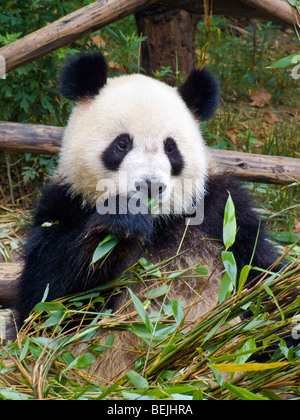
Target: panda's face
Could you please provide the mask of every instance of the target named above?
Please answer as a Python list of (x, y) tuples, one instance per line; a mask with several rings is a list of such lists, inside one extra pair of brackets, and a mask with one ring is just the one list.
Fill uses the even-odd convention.
[[(143, 185), (151, 185), (154, 192), (158, 188), (161, 203), (171, 202), (171, 210), (183, 211), (182, 195), (189, 206), (194, 196), (203, 196), (205, 179), (207, 175), (207, 166), (204, 143), (197, 122), (175, 89), (148, 77), (139, 75), (132, 75), (108, 80), (106, 85), (96, 97), (91, 100), (79, 103), (74, 109), (64, 136), (59, 167), (59, 174), (74, 187), (75, 191), (84, 195), (90, 202), (95, 203), (101, 194), (101, 188), (106, 185), (106, 180), (110, 180), (112, 193), (132, 195)], [(181, 181), (183, 186), (184, 180), (187, 180), (183, 193), (178, 189)]]
[(74, 193), (82, 194), (91, 204), (96, 204), (98, 200), (107, 195), (133, 197), (146, 189), (148, 194), (155, 192), (155, 200), (169, 212), (181, 213), (191, 207), (194, 199), (203, 197), (208, 169), (205, 145), (195, 115), (201, 119), (208, 119), (215, 111), (218, 94), (218, 87), (216, 81), (206, 70), (193, 72), (189, 78), (178, 90), (149, 77), (140, 75), (123, 76), (107, 80), (107, 66), (101, 54), (89, 53), (78, 57), (71, 58), (63, 71), (61, 91), (67, 98), (77, 101), (66, 129), (62, 145), (58, 170), (58, 175), (72, 186)]

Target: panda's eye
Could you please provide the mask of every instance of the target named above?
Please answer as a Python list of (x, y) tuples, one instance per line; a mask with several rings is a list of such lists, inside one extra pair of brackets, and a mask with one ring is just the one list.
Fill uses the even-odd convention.
[(128, 142), (127, 142), (124, 140), (120, 140), (117, 145), (118, 150), (122, 152), (126, 151), (128, 147)]
[(177, 151), (177, 147), (176, 142), (171, 138), (167, 138), (164, 145), (165, 152), (167, 155), (171, 155), (175, 153)]
[(132, 141), (129, 135), (125, 134), (118, 136), (116, 143), (117, 150), (121, 152), (127, 152), (131, 148), (132, 142)]
[(176, 141), (172, 138), (170, 137), (165, 140), (164, 145), (164, 150), (166, 154), (167, 155), (171, 165), (172, 175), (175, 176), (179, 176), (183, 170), (184, 164), (183, 158), (179, 150)]
[(166, 145), (165, 150), (165, 152), (169, 155), (173, 154), (175, 150), (175, 148), (173, 144), (168, 144), (170, 145)]

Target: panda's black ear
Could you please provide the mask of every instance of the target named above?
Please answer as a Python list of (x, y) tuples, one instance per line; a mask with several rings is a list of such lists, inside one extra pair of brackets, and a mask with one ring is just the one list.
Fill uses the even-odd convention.
[(70, 56), (67, 60), (60, 77), (60, 91), (63, 96), (72, 101), (79, 101), (81, 100), (95, 97), (106, 83), (107, 79), (108, 68), (105, 60), (101, 53), (89, 52), (78, 55)]
[(219, 83), (216, 77), (211, 74), (208, 70), (205, 69), (201, 70), (193, 70), (185, 83), (178, 88), (179, 93), (191, 111), (193, 111), (197, 118), (204, 121), (209, 120), (215, 113), (218, 107), (220, 96), (220, 90)]

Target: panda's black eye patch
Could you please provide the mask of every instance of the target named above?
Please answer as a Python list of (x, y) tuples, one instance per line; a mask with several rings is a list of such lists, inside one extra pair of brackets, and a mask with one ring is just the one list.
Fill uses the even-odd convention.
[(125, 157), (130, 151), (132, 149), (133, 141), (129, 134), (120, 134), (110, 145), (104, 152), (102, 155), (102, 160), (107, 169), (114, 171), (118, 170), (122, 162)]
[(167, 138), (164, 143), (164, 148), (165, 152), (168, 157), (171, 164), (172, 172), (172, 176), (176, 176), (180, 175), (184, 167), (184, 163), (183, 158), (174, 139), (172, 138)]

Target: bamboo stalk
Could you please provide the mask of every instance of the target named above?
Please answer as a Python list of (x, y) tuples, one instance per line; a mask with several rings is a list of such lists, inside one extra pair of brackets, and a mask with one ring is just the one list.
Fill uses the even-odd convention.
[[(300, 181), (300, 159), (273, 156), (259, 155), (230, 151), (211, 149), (211, 154), (214, 159), (228, 171), (241, 178), (246, 181), (259, 182), (287, 185), (291, 184), (296, 181)], [(22, 153), (28, 152), (38, 154), (58, 154), (64, 131), (62, 127), (0, 122), (0, 150), (17, 152)]]

